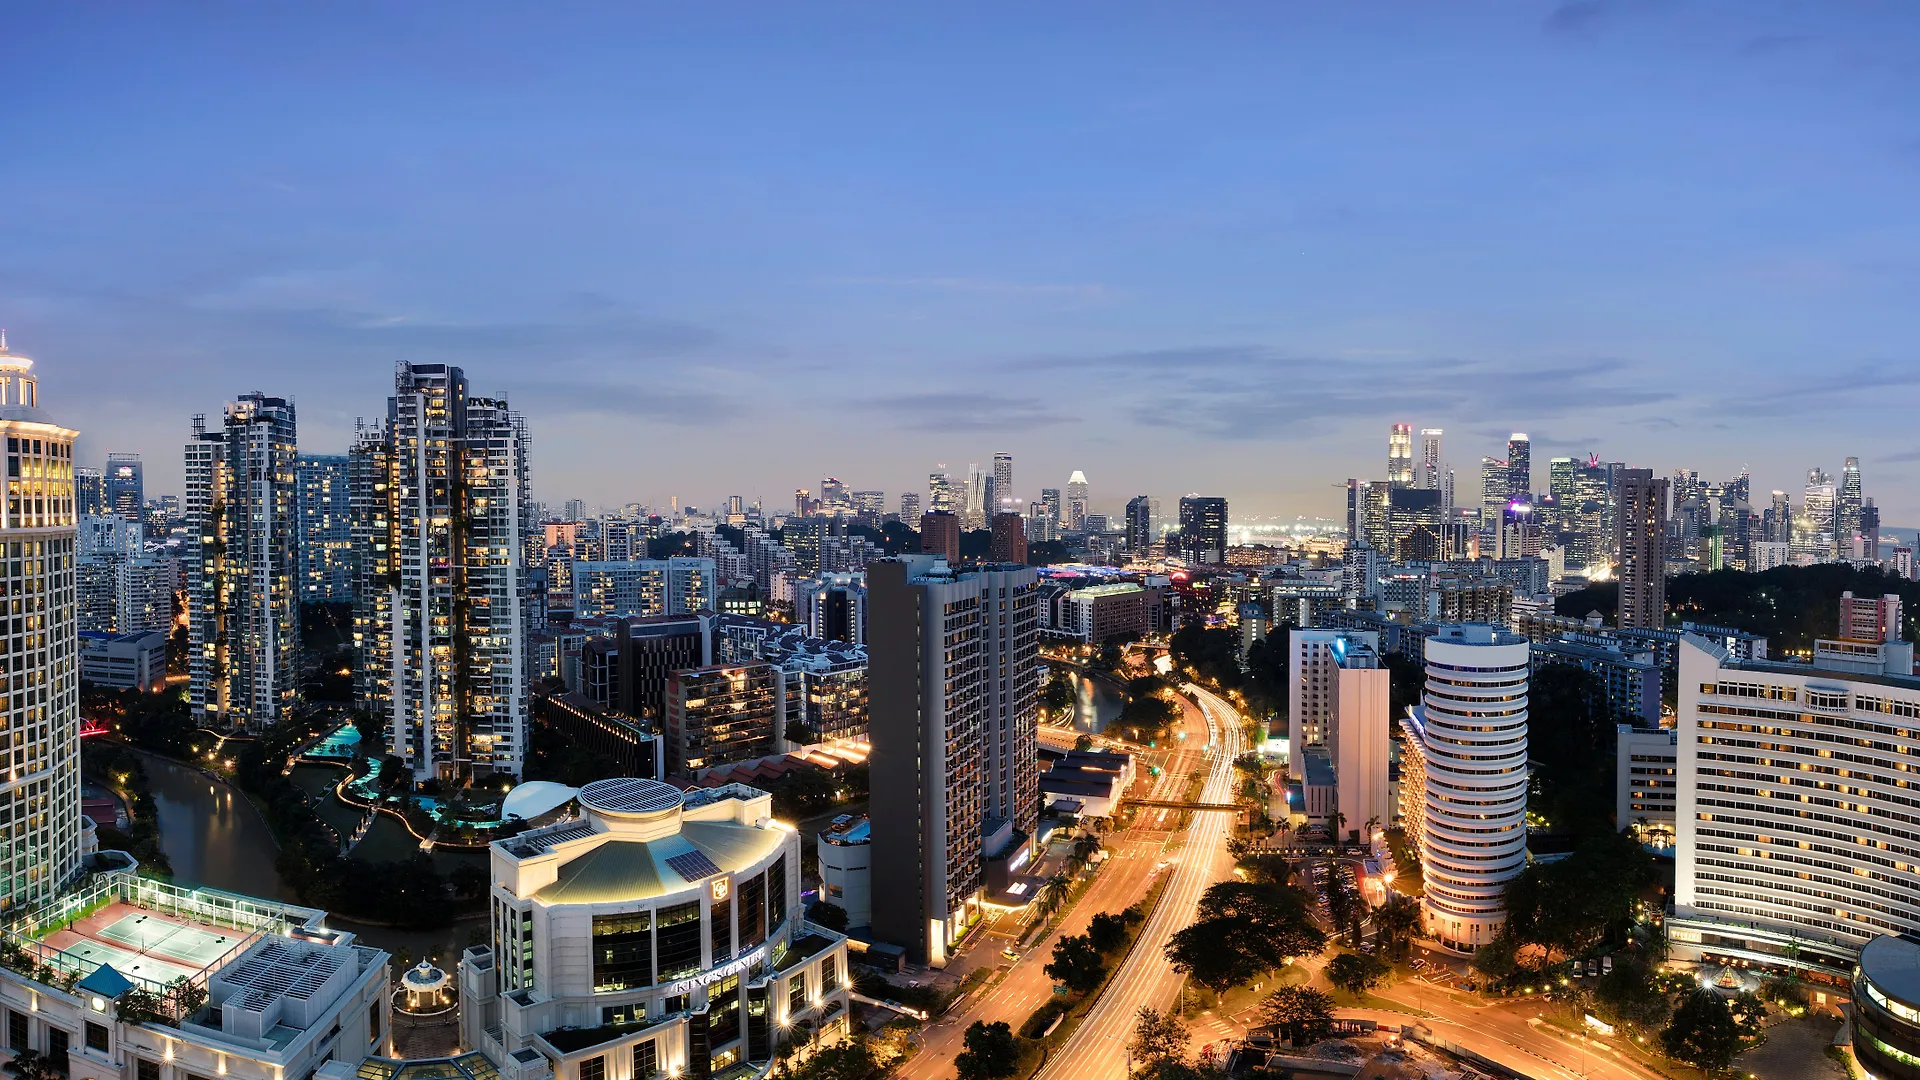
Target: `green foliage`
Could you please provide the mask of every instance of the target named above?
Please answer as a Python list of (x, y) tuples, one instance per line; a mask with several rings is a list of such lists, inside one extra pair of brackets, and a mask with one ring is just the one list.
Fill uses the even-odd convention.
[(1740, 1031), (1728, 1003), (1712, 991), (1701, 989), (1689, 995), (1674, 1012), (1668, 1025), (1661, 1035), (1662, 1048), (1669, 1056), (1689, 1063), (1709, 1072), (1724, 1070), (1729, 1067), (1740, 1046)]
[(1038, 1039), (1056, 1017), (1072, 1008), (1070, 1002), (1057, 998), (1051, 998), (1032, 1013), (1021, 1026), (1019, 1033), (1021, 1037), (1029, 1039)]
[(1425, 678), (1423, 662), (1397, 653), (1387, 653), (1382, 658), (1389, 675), (1390, 705), (1390, 717), (1397, 718), (1406, 715), (1406, 709), (1421, 704)]
[(1375, 956), (1357, 953), (1343, 953), (1332, 958), (1325, 967), (1328, 980), (1356, 997), (1384, 981), (1392, 970), (1387, 963)]
[(1131, 922), (1138, 922), (1138, 917), (1130, 909), (1126, 912), (1108, 912), (1096, 914), (1091, 918), (1087, 935), (1096, 950), (1103, 954), (1111, 953), (1125, 943), (1127, 938), (1127, 929)]
[(964, 1050), (956, 1056), (954, 1063), (958, 1080), (991, 1080), (1012, 1075), (1018, 1066), (1019, 1047), (1007, 1022), (999, 1021), (990, 1024), (976, 1020), (966, 1030), (963, 1036)]
[(814, 728), (802, 720), (788, 721), (783, 733), (783, 737), (787, 742), (797, 745), (811, 745), (820, 741), (820, 733)]
[(868, 1080), (881, 1074), (881, 1065), (866, 1034), (856, 1027), (852, 1034), (831, 1045), (818, 1049), (801, 1064), (786, 1068), (786, 1076), (794, 1080)]
[(1421, 932), (1423, 920), (1419, 901), (1405, 895), (1390, 892), (1385, 903), (1374, 911), (1372, 916), (1377, 937), (1384, 952), (1396, 958), (1405, 958), (1412, 940)]
[(806, 918), (818, 925), (837, 932), (844, 933), (848, 926), (848, 914), (845, 909), (828, 901), (818, 900), (807, 910)]
[(1044, 973), (1055, 982), (1075, 992), (1085, 993), (1099, 986), (1106, 973), (1104, 958), (1088, 934), (1061, 937), (1055, 944), (1051, 961), (1043, 969)]
[(1169, 651), (1174, 664), (1195, 681), (1216, 685), (1223, 689), (1237, 689), (1246, 680), (1239, 661), (1238, 639), (1234, 632), (1224, 629), (1210, 629), (1190, 624), (1173, 633), (1169, 641)]
[(674, 531), (647, 541), (647, 557), (651, 559), (660, 559), (681, 555), (690, 556), (695, 554), (696, 544), (696, 537), (692, 532)]
[(1094, 745), (1094, 741), (1091, 735), (1083, 733), (1076, 738), (1074, 746), (1075, 751), (1083, 752), (1091, 750)]
[(1556, 830), (1584, 837), (1614, 832), (1617, 824), (1612, 821), (1615, 804), (1614, 773), (1610, 765), (1617, 736), (1616, 723), (1632, 718), (1614, 716), (1607, 703), (1604, 683), (1599, 676), (1572, 665), (1544, 665), (1534, 676), (1529, 689), (1529, 756), (1537, 765), (1531, 776), (1530, 809), (1544, 816)]
[(1531, 863), (1506, 885), (1507, 930), (1517, 943), (1538, 945), (1570, 955), (1586, 952), (1612, 933), (1622, 935), (1632, 922), (1636, 897), (1654, 879), (1651, 855), (1625, 834), (1604, 834), (1585, 841), (1570, 857), (1553, 863)]
[(1283, 986), (1269, 993), (1261, 1002), (1260, 1011), (1263, 1023), (1275, 1027), (1296, 1046), (1304, 1046), (1324, 1039), (1331, 1030), (1334, 1005), (1332, 998), (1323, 991), (1308, 986)]
[(26, 1048), (15, 1052), (7, 1067), (16, 1080), (66, 1080), (67, 1070), (56, 1065), (52, 1059), (36, 1049)]
[(1672, 1004), (1667, 992), (1658, 984), (1651, 967), (1629, 956), (1617, 956), (1611, 971), (1601, 976), (1593, 985), (1594, 1011), (1601, 1019), (1634, 1032), (1654, 1032), (1665, 1027), (1672, 1012)]
[(1310, 918), (1308, 901), (1300, 890), (1264, 882), (1225, 881), (1211, 886), (1201, 898), (1195, 923), (1175, 934), (1165, 949), (1171, 966), (1218, 993), (1281, 965), (1289, 957), (1316, 955), (1324, 948), (1326, 939)]
[[(1779, 567), (1759, 573), (1728, 570), (1682, 575), (1667, 580), (1668, 619), (1723, 625), (1768, 637), (1772, 654), (1811, 649), (1814, 639), (1836, 635), (1839, 594), (1850, 589), (1858, 596), (1875, 596), (1890, 592), (1901, 595), (1907, 621), (1900, 636), (1913, 641), (1915, 613), (1920, 613), (1920, 582), (1908, 581), (1878, 568), (1835, 563), (1801, 567)], [(1568, 594), (1556, 601), (1556, 613), (1579, 617), (1597, 610), (1611, 619), (1617, 611), (1618, 582), (1607, 582)]]
[(1190, 1039), (1190, 1031), (1175, 1012), (1162, 1013), (1148, 1006), (1142, 1006), (1139, 1011), (1129, 1049), (1135, 1063), (1149, 1066), (1162, 1061), (1183, 1062)]
[(1059, 715), (1074, 706), (1077, 696), (1072, 676), (1056, 671), (1043, 690), (1040, 703), (1043, 709), (1051, 715)]
[(1503, 980), (1509, 978), (1518, 970), (1517, 951), (1518, 946), (1512, 935), (1504, 929), (1500, 933), (1474, 951), (1470, 963), (1474, 969), (1494, 980)]
[(1753, 1037), (1760, 1035), (1764, 1029), (1765, 1005), (1761, 998), (1748, 991), (1741, 991), (1728, 1002), (1729, 1009), (1742, 1036)]
[(1286, 716), (1290, 703), (1289, 657), (1291, 626), (1283, 625), (1273, 629), (1265, 638), (1256, 641), (1250, 646), (1245, 661), (1245, 684), (1243, 692), (1250, 708), (1256, 715), (1270, 719)]

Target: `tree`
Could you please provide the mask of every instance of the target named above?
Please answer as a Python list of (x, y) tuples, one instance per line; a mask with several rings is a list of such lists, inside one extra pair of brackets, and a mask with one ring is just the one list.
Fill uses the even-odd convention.
[(792, 720), (787, 723), (784, 732), (784, 739), (789, 743), (799, 745), (809, 745), (819, 742), (820, 738), (819, 732), (802, 720)]
[(1047, 684), (1043, 691), (1040, 704), (1049, 716), (1056, 716), (1073, 707), (1077, 699), (1077, 695), (1072, 679), (1063, 673), (1056, 673)]
[(1658, 1031), (1666, 1025), (1673, 1010), (1667, 994), (1656, 984), (1651, 969), (1637, 960), (1622, 956), (1617, 958), (1611, 971), (1604, 974), (1593, 984), (1594, 1010), (1602, 1020), (1639, 1032)]
[(873, 1051), (871, 1043), (862, 1031), (856, 1027), (853, 1033), (830, 1046), (819, 1048), (802, 1064), (789, 1070), (788, 1075), (796, 1080), (868, 1080), (880, 1073), (880, 1064)]
[(1070, 881), (1064, 874), (1056, 874), (1042, 886), (1039, 901), (1042, 914), (1050, 914), (1064, 903), (1070, 888)]
[(1764, 1030), (1765, 1010), (1765, 1003), (1756, 995), (1748, 991), (1742, 991), (1728, 1002), (1730, 1012), (1743, 1036), (1758, 1036)]
[(1373, 911), (1372, 917), (1377, 937), (1384, 951), (1397, 958), (1405, 956), (1412, 940), (1421, 931), (1423, 919), (1419, 901), (1402, 894), (1390, 892), (1385, 903)]
[(990, 1024), (975, 1020), (966, 1030), (963, 1037), (964, 1050), (956, 1056), (954, 1063), (959, 1080), (991, 1080), (1012, 1075), (1018, 1067), (1019, 1049), (1009, 1024), (1001, 1020)]
[(1278, 1029), (1295, 1045), (1307, 1045), (1322, 1039), (1330, 1032), (1333, 1019), (1333, 1000), (1325, 992), (1307, 986), (1285, 986), (1272, 991), (1261, 1002), (1260, 1011), (1263, 1022)]
[(1190, 1031), (1175, 1012), (1161, 1013), (1148, 1006), (1142, 1006), (1138, 1013), (1133, 1037), (1128, 1047), (1135, 1062), (1140, 1065), (1151, 1065), (1163, 1061), (1183, 1062), (1190, 1039)]
[(1494, 980), (1503, 980), (1513, 975), (1518, 969), (1517, 944), (1512, 935), (1504, 927), (1498, 934), (1475, 950), (1470, 963), (1474, 969)]
[(1638, 893), (1652, 881), (1652, 858), (1631, 836), (1609, 833), (1586, 839), (1572, 855), (1555, 863), (1531, 863), (1506, 884), (1507, 930), (1519, 945), (1533, 944), (1568, 955), (1585, 952), (1611, 933), (1631, 926)]
[(1044, 973), (1051, 979), (1073, 991), (1085, 993), (1097, 987), (1105, 976), (1106, 970), (1102, 956), (1088, 935), (1063, 936), (1056, 942), (1052, 954), (1052, 961), (1043, 968)]
[(1125, 943), (1128, 920), (1125, 913), (1106, 912), (1093, 915), (1090, 921), (1087, 935), (1096, 949), (1103, 954), (1108, 953)]
[(1080, 752), (1084, 752), (1092, 750), (1094, 745), (1094, 740), (1090, 734), (1082, 733), (1075, 739), (1074, 750)]
[(52, 1059), (39, 1051), (31, 1048), (27, 1048), (15, 1052), (8, 1066), (16, 1080), (64, 1080), (66, 1073), (64, 1069), (57, 1068)]
[(828, 901), (819, 900), (807, 912), (807, 919), (834, 932), (845, 932), (848, 924), (848, 914), (845, 909)]
[(1316, 955), (1325, 947), (1326, 937), (1313, 923), (1308, 913), (1308, 901), (1300, 890), (1258, 881), (1230, 881), (1214, 884), (1203, 894), (1195, 923), (1173, 935), (1165, 950), (1173, 967), (1218, 993), (1277, 967), (1290, 957)]
[(1334, 957), (1327, 964), (1326, 971), (1329, 981), (1357, 998), (1367, 990), (1381, 983), (1391, 971), (1390, 966), (1375, 956), (1355, 953), (1345, 953)]
[(1740, 1033), (1733, 1014), (1726, 1001), (1711, 991), (1700, 989), (1690, 994), (1675, 1011), (1661, 1038), (1663, 1048), (1668, 1055), (1710, 1072), (1727, 1069), (1739, 1048)]

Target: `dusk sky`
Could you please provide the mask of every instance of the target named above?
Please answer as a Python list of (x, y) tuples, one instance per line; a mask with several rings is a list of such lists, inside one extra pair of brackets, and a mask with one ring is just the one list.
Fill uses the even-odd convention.
[(54, 417), (83, 431), (82, 464), (123, 449), (146, 455), (149, 493), (178, 492), (189, 417), (253, 389), (297, 399), (303, 452), (343, 452), (355, 417), (380, 414), (398, 359), (461, 363), (478, 390), (503, 392), (530, 417), (537, 498), (702, 503), (735, 492), (780, 506), (827, 473), (896, 498), (941, 461), (956, 473), (1010, 450), (1025, 498), (1083, 468), (1102, 511), (1137, 493), (1227, 495), (1235, 514), (1337, 514), (1345, 476), (1380, 476), (1391, 422), (1442, 427), (1464, 485), (1515, 429), (1532, 434), (1539, 487), (1548, 457), (1573, 452), (1720, 479), (1751, 466), (1757, 502), (1854, 453), (1889, 524), (1920, 524), (1920, 213), (1920, 5), (1669, 2), (1548, 4), (616, 5), (557, 13), (530, 5), (14, 5), (0, 21), (0, 319), (15, 350), (37, 359)]

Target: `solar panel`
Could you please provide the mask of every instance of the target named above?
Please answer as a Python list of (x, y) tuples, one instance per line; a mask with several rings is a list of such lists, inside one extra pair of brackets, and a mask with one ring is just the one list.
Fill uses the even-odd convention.
[(595, 808), (616, 813), (646, 813), (667, 810), (681, 805), (681, 793), (671, 785), (647, 779), (611, 779), (592, 782), (581, 789), (580, 798), (582, 802)]
[(665, 862), (684, 879), (691, 882), (721, 873), (720, 869), (700, 850), (693, 850), (670, 857)]

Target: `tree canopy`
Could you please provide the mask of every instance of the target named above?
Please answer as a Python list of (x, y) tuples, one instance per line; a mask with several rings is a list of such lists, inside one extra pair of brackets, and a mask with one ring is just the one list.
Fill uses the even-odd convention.
[[(1891, 592), (1901, 595), (1906, 616), (1901, 636), (1913, 640), (1916, 614), (1920, 612), (1920, 582), (1909, 581), (1877, 568), (1834, 563), (1802, 567), (1784, 566), (1757, 573), (1729, 570), (1681, 575), (1667, 579), (1668, 619), (1721, 625), (1769, 637), (1771, 651), (1810, 649), (1816, 638), (1836, 636), (1839, 598), (1844, 590), (1871, 597)], [(1556, 601), (1556, 613), (1578, 618), (1597, 610), (1612, 622), (1618, 607), (1618, 582), (1606, 582), (1573, 592)]]
[(1165, 949), (1171, 966), (1218, 993), (1281, 965), (1289, 957), (1317, 955), (1325, 946), (1326, 938), (1309, 917), (1309, 902), (1300, 890), (1263, 881), (1226, 881), (1211, 886), (1201, 898), (1195, 923), (1175, 934)]
[(964, 1049), (954, 1060), (958, 1080), (991, 1080), (1012, 1075), (1018, 1067), (1019, 1048), (1009, 1024), (1002, 1020), (990, 1024), (976, 1020), (965, 1031), (963, 1037)]
[(1589, 838), (1570, 856), (1552, 863), (1531, 863), (1506, 884), (1505, 903), (1508, 914), (1506, 931), (1518, 945), (1536, 945), (1571, 956), (1588, 950), (1613, 932), (1622, 931), (1632, 922), (1635, 899), (1654, 877), (1651, 856), (1629, 836), (1609, 833)]
[(1675, 1011), (1661, 1038), (1663, 1048), (1668, 1055), (1711, 1072), (1728, 1069), (1740, 1046), (1740, 1032), (1731, 1008), (1723, 998), (1709, 990), (1702, 989), (1688, 995)]

